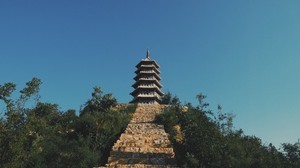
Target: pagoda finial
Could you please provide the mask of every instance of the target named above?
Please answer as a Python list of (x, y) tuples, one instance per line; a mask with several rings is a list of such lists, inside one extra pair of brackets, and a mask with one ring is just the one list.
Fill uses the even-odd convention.
[(147, 49), (146, 58), (149, 59), (150, 59), (150, 53), (148, 47)]

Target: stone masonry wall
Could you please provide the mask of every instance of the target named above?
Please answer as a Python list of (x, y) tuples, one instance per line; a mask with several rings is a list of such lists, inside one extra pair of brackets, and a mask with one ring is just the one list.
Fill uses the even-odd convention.
[(164, 129), (163, 125), (154, 124), (153, 121), (157, 112), (161, 111), (163, 106), (157, 105), (149, 105), (139, 104), (133, 116), (124, 133), (120, 137), (118, 141), (113, 146), (108, 159), (108, 164), (105, 166), (112, 168), (125, 168), (129, 167), (136, 168), (154, 168), (175, 167), (175, 155), (170, 143), (168, 136)]

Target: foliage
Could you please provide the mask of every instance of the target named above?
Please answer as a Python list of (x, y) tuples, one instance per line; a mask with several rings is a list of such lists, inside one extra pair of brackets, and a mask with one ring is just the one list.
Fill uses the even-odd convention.
[(173, 95), (169, 92), (166, 93), (166, 95), (165, 93), (163, 97), (162, 95), (162, 104), (171, 105), (179, 105), (180, 103), (180, 101), (178, 97), (176, 96), (171, 96)]
[[(277, 150), (272, 144), (264, 145), (258, 137), (245, 135), (242, 130), (233, 130), (233, 114), (222, 113), (220, 104), (218, 107), (218, 111), (216, 114), (208, 109), (209, 105), (205, 100), (206, 96), (202, 94), (196, 96), (199, 103), (196, 107), (192, 106), (190, 103), (184, 106), (178, 104), (167, 107), (163, 112), (156, 117), (156, 122), (164, 125), (166, 130), (169, 134), (174, 147), (178, 164), (184, 167), (217, 168), (217, 167), (232, 168), (278, 168), (299, 167), (300, 155), (300, 147), (299, 143), (293, 145), (291, 144), (283, 144), (283, 153)], [(167, 98), (171, 100), (172, 96)]]
[[(27, 82), (25, 88), (20, 91), (20, 95), (15, 101), (11, 96), (16, 89), (16, 85), (11, 82), (0, 85), (0, 98), (6, 107), (0, 122), (0, 167), (11, 167), (16, 168), (37, 167), (41, 168), (54, 167), (91, 167), (100, 166), (105, 164), (112, 146), (127, 125), (137, 105), (117, 105), (117, 100), (110, 93), (104, 94), (99, 86), (95, 87), (89, 100), (83, 106), (78, 115), (75, 110), (61, 111), (58, 105), (44, 102), (40, 102), (39, 90), (42, 83), (40, 79), (34, 77), (31, 81)], [(264, 145), (258, 137), (245, 135), (242, 130), (233, 130), (233, 114), (223, 113), (220, 105), (216, 114), (208, 109), (209, 105), (205, 100), (206, 96), (200, 93), (196, 97), (199, 103), (196, 107), (189, 103), (183, 106), (178, 97), (168, 92), (163, 98), (163, 103), (169, 104), (156, 118), (156, 122), (164, 125), (166, 130), (169, 134), (174, 147), (178, 164), (183, 167), (217, 168), (298, 168), (300, 164), (300, 145), (299, 140), (296, 144), (284, 143), (281, 150), (277, 150), (272, 144)], [(32, 107), (27, 107), (30, 100), (34, 102)]]
[[(117, 100), (110, 94), (103, 94), (100, 87), (95, 87), (91, 99), (86, 102), (78, 117), (75, 110), (60, 111), (58, 105), (49, 103), (43, 103), (39, 101), (39, 89), (42, 82), (39, 78), (34, 78), (26, 83), (26, 87), (20, 91), (20, 95), (17, 100), (13, 100), (10, 96), (16, 89), (15, 83), (6, 83), (0, 86), (0, 98), (5, 103), (6, 107), (5, 115), (0, 120), (0, 167), (12, 167), (16, 168), (21, 167), (76, 167), (93, 167), (103, 165), (106, 163), (109, 152), (113, 144), (127, 125), (131, 117), (131, 113), (135, 111), (135, 105), (129, 105), (117, 108), (112, 108), (117, 104)], [(31, 108), (25, 107), (25, 103), (29, 101), (32, 96), (36, 104)]]
[(99, 86), (95, 86), (97, 87), (94, 87), (94, 91), (92, 93), (92, 98), (86, 102), (84, 107), (81, 111), (80, 115), (82, 115), (86, 113), (95, 113), (100, 112), (98, 111), (104, 112), (117, 105), (117, 101), (116, 98), (113, 97), (111, 93), (103, 95), (103, 92), (102, 92), (100, 87)]
[(296, 168), (300, 167), (300, 144), (299, 139), (295, 144), (285, 143), (282, 144), (283, 152), (284, 155), (286, 160), (285, 161), (285, 165), (286, 163), (287, 167)]

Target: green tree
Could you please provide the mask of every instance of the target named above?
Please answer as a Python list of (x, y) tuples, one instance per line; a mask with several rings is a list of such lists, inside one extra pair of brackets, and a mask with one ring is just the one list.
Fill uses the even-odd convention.
[(287, 143), (282, 143), (283, 153), (286, 159), (285, 163), (286, 167), (295, 168), (296, 168), (300, 167), (300, 143), (299, 141), (293, 144)]
[(105, 94), (101, 91), (100, 87), (95, 87), (92, 94), (92, 98), (87, 101), (81, 110), (79, 119), (76, 125), (76, 129), (77, 133), (83, 136), (83, 138), (88, 140), (89, 147), (91, 152), (95, 153), (99, 156), (97, 160), (98, 165), (104, 165), (107, 161), (109, 153), (114, 143), (126, 127), (130, 120), (131, 116), (130, 114), (135, 111), (135, 105), (131, 105), (121, 108), (114, 108), (117, 104), (117, 100), (110, 94)]
[(100, 112), (104, 112), (108, 110), (112, 107), (117, 105), (117, 101), (116, 98), (113, 97), (111, 93), (110, 93), (103, 95), (103, 93), (100, 86), (96, 86), (93, 91), (92, 94), (92, 98), (87, 101), (81, 111), (80, 115), (82, 115), (86, 113)]
[(174, 96), (169, 92), (168, 92), (163, 95), (165, 96), (162, 96), (162, 104), (171, 105), (178, 105), (180, 104), (180, 100), (179, 99), (176, 95)]
[(14, 103), (13, 105), (13, 102), (11, 98), (10, 99), (11, 94), (15, 91), (16, 87), (17, 86), (13, 83), (11, 82), (7, 82), (9, 83), (5, 83), (2, 87), (2, 85), (0, 85), (0, 100), (3, 100), (6, 106), (6, 110), (8, 111), (12, 111)]
[(36, 105), (39, 101), (40, 97), (39, 92), (41, 83), (42, 84), (41, 80), (35, 77), (31, 79), (33, 80), (26, 83), (26, 87), (20, 91), (21, 94), (19, 99), (17, 101), (17, 105), (19, 110), (25, 109), (24, 108), (25, 104), (33, 95), (34, 97), (35, 103)]
[[(16, 101), (10, 97), (16, 89), (16, 85), (10, 82), (0, 85), (0, 99), (6, 105), (5, 116), (0, 119), (0, 167), (43, 167), (93, 167), (105, 164), (112, 146), (126, 127), (137, 105), (117, 106), (117, 100), (110, 94), (104, 94), (99, 86), (94, 88), (91, 98), (84, 105), (78, 117), (75, 110), (60, 111), (58, 105), (39, 101), (39, 88), (42, 82), (38, 78), (34, 78), (26, 83), (26, 87), (20, 91), (20, 96)], [(276, 149), (272, 144), (264, 145), (259, 137), (245, 135), (242, 130), (233, 130), (233, 114), (222, 112), (222, 107), (218, 106), (217, 114), (208, 109), (209, 105), (205, 100), (206, 96), (200, 93), (196, 97), (199, 103), (196, 107), (189, 104), (182, 106), (178, 97), (168, 93), (162, 99), (168, 105), (156, 118), (156, 122), (164, 124), (166, 130), (169, 134), (174, 147), (178, 164), (183, 167), (217, 168), (221, 167), (226, 168), (298, 168), (300, 164), (300, 147), (299, 142), (294, 144), (286, 143), (282, 144), (282, 152)], [(24, 106), (32, 97), (35, 102), (32, 107)]]
[[(220, 104), (218, 107), (218, 112), (214, 113), (208, 109), (209, 104), (205, 100), (206, 96), (200, 93), (196, 97), (199, 103), (196, 107), (192, 106), (189, 102), (186, 106), (177, 105), (171, 106), (167, 108), (155, 118), (157, 123), (164, 124), (166, 130), (170, 135), (170, 140), (172, 141), (178, 164), (184, 167), (217, 168), (221, 167), (226, 168), (275, 168), (290, 167), (284, 165), (290, 165), (297, 166), (298, 157), (297, 152), (297, 147), (288, 145), (285, 146), (286, 151), (285, 156), (271, 144), (268, 146), (263, 145), (261, 141), (258, 137), (244, 135), (243, 130), (233, 130), (233, 121), (234, 115), (229, 113), (223, 113)], [(178, 134), (182, 134), (180, 140), (178, 140)]]

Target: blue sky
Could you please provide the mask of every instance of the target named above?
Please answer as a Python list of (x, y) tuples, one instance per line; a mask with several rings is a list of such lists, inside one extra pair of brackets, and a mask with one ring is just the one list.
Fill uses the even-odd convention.
[[(242, 128), (246, 134), (259, 136), (265, 143), (272, 143), (277, 146), (284, 142), (295, 142), (299, 139), (300, 115), (300, 65), (300, 1), (248, 0), (211, 1), (155, 0), (132, 0), (126, 1), (118, 0), (108, 1), (100, 0), (78, 1), (25, 1), (21, 0), (11, 1), (5, 0), (0, 2), (0, 83), (11, 81), (17, 83), (20, 90), (33, 76), (42, 79), (43, 83), (41, 90), (42, 101), (60, 104), (61, 110), (74, 109), (78, 111), (80, 107), (90, 97), (93, 86), (100, 85), (104, 92), (113, 94), (121, 102), (129, 102), (132, 98), (129, 94), (132, 90), (135, 65), (146, 55), (146, 48), (150, 49), (151, 57), (161, 65), (163, 91), (169, 91), (179, 97), (182, 102), (188, 102), (197, 103), (195, 96), (201, 92), (208, 96), (207, 100), (213, 109), (220, 103), (223, 107), (223, 111), (236, 114), (235, 128)], [(1, 108), (3, 112), (3, 103)]]

